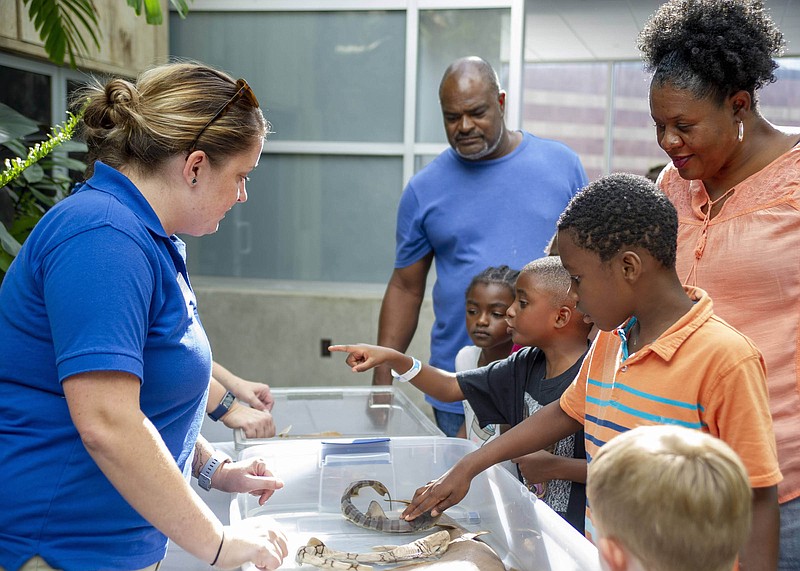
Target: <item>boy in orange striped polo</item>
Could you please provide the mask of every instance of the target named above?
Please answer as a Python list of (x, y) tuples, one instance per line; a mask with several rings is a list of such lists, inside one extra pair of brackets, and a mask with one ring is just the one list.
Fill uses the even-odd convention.
[[(724, 440), (743, 459), (753, 491), (753, 527), (739, 558), (745, 569), (775, 569), (777, 562), (778, 523), (777, 484), (781, 479), (767, 398), (765, 367), (760, 353), (750, 340), (713, 314), (711, 298), (699, 288), (683, 288), (675, 271), (677, 216), (673, 205), (650, 181), (640, 176), (618, 173), (596, 180), (573, 198), (558, 222), (558, 245), (563, 264), (571, 276), (571, 295), (578, 309), (601, 330), (586, 357), (577, 378), (557, 402), (547, 406), (489, 444), (461, 459), (448, 473), (419, 490), (403, 515), (409, 520), (431, 509), (435, 515), (462, 500), (473, 477), (493, 464), (542, 449), (563, 436), (584, 427), (588, 462), (603, 444), (623, 432), (642, 425), (671, 424), (698, 429)], [(587, 535), (591, 536), (591, 521), (587, 521)]]

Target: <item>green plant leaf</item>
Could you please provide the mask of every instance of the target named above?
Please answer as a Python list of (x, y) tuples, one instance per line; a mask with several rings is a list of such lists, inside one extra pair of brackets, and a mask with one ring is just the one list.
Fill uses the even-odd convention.
[(135, 12), (137, 16), (141, 16), (142, 4), (142, 0), (127, 0), (127, 4), (134, 9)]
[(0, 246), (2, 249), (13, 257), (17, 255), (21, 247), (21, 245), (7, 230), (4, 225), (0, 224)]
[(57, 201), (53, 196), (49, 196), (38, 189), (47, 188), (47, 186), (39, 185), (38, 188), (32, 187), (29, 189), (33, 195), (38, 201), (42, 203), (49, 208), (54, 205)]
[(171, 4), (175, 7), (178, 13), (181, 18), (185, 18), (188, 14), (189, 10), (189, 6), (187, 0), (171, 0)]
[(18, 139), (6, 141), (0, 145), (4, 146), (10, 150), (18, 156), (24, 156), (27, 152), (27, 147), (22, 143)]
[(7, 105), (0, 103), (0, 144), (15, 139), (19, 139), (31, 134), (36, 133), (39, 129), (38, 124), (34, 121), (24, 116)]
[[(58, 65), (62, 65), (67, 55), (71, 67), (76, 68), (75, 56), (88, 56), (89, 49), (86, 38), (90, 39), (99, 51), (100, 47), (99, 37), (101, 33), (94, 5), (92, 0), (22, 0), (28, 8), (29, 17), (43, 42), (45, 50), (49, 58)], [(144, 8), (147, 24), (160, 25), (164, 22), (160, 0), (127, 0), (127, 4), (134, 9), (136, 15), (140, 16)], [(189, 11), (190, 0), (170, 0), (180, 17), (185, 18)]]
[(0, 275), (0, 283), (2, 283), (2, 279), (4, 275), (8, 270), (12, 261), (15, 258), (8, 253), (1, 249), (0, 250), (0, 272), (2, 272)]
[(44, 177), (44, 171), (39, 164), (32, 164), (22, 172), (23, 178), (30, 184), (34, 184), (40, 182)]
[(65, 156), (53, 154), (48, 162), (40, 161), (44, 168), (51, 166), (60, 167), (71, 170), (77, 171), (83, 173), (86, 169), (86, 164), (82, 161)]
[(18, 202), (20, 197), (19, 196), (19, 195), (16, 191), (12, 186), (7, 186), (0, 189), (0, 191), (5, 191), (10, 197), (13, 201)]
[[(159, 0), (127, 0), (127, 4), (134, 9), (137, 16), (141, 15), (143, 7), (144, 8), (147, 24), (158, 25), (163, 24), (163, 17)], [(185, 18), (189, 11), (189, 2), (186, 0), (171, 0), (171, 3), (181, 18)]]
[(67, 140), (62, 143), (59, 147), (59, 151), (70, 153), (84, 153), (88, 151), (86, 144), (82, 142), (73, 140)]
[(25, 235), (26, 237), (40, 220), (40, 216), (34, 216), (24, 216), (17, 219), (12, 226), (11, 233), (16, 236)]
[(137, 16), (141, 15), (142, 11), (143, 6), (147, 23), (153, 25), (161, 25), (163, 22), (163, 17), (159, 0), (127, 0), (127, 4), (133, 8)]
[(153, 25), (161, 25), (163, 22), (161, 7), (159, 0), (144, 0), (145, 14), (147, 23)]
[(22, 0), (28, 7), (28, 14), (43, 42), (49, 58), (55, 63), (60, 65), (64, 63), (64, 56), (68, 53), (71, 67), (76, 67), (75, 57), (79, 55), (88, 56), (88, 46), (85, 39), (86, 35), (91, 39), (97, 49), (100, 49), (99, 37), (100, 31), (96, 14), (91, 0)]

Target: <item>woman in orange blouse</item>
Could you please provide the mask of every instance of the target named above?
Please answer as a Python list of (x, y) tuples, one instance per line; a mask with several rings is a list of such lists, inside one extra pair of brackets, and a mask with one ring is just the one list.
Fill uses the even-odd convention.
[(679, 223), (677, 270), (682, 281), (705, 289), (713, 299), (715, 312), (753, 340), (765, 356), (772, 414), (783, 480), (778, 489), (781, 515), (780, 569), (800, 569), (800, 389), (798, 382), (800, 359), (800, 130), (775, 126), (760, 114), (756, 94), (762, 86), (774, 81), (775, 59), (783, 48), (783, 36), (765, 12), (761, 1), (735, 0), (673, 0), (661, 6), (645, 26), (638, 40), (644, 61), (653, 74), (650, 90), (650, 106), (659, 144), (672, 160), (659, 177), (659, 184), (678, 209)]

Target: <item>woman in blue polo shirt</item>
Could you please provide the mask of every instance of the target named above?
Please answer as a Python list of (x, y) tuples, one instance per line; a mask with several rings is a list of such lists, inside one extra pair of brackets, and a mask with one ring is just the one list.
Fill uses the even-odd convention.
[(81, 97), (89, 102), (83, 121), (90, 161), (89, 178), (75, 193), (52, 208), (37, 225), (7, 273), (0, 292), (0, 459), (4, 474), (0, 495), (0, 569), (126, 570), (155, 569), (166, 553), (167, 537), (201, 560), (228, 569), (251, 561), (262, 569), (275, 569), (287, 554), (285, 537), (272, 521), (245, 530), (224, 527), (186, 482), (192, 472), (203, 487), (260, 495), (262, 503), (281, 485), (262, 462), (233, 463), (215, 452), (199, 434), (213, 362), (186, 269), (184, 245), (176, 234), (204, 235), (215, 231), (228, 209), (247, 199), (246, 178), (258, 163), (268, 126), (248, 84), (201, 64), (182, 63), (160, 66), (142, 74), (135, 85), (119, 78), (87, 88)]

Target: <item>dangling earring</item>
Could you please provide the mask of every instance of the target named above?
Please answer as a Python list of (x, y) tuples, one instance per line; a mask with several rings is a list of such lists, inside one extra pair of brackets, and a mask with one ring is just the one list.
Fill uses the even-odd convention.
[[(193, 178), (191, 182), (193, 186), (194, 185), (197, 183), (197, 179), (195, 178)], [(740, 129), (740, 135), (741, 133), (741, 127)], [(740, 136), (740, 141), (741, 139), (741, 134)]]
[(741, 142), (743, 141), (744, 131), (743, 121), (739, 120), (738, 123), (738, 141)]

